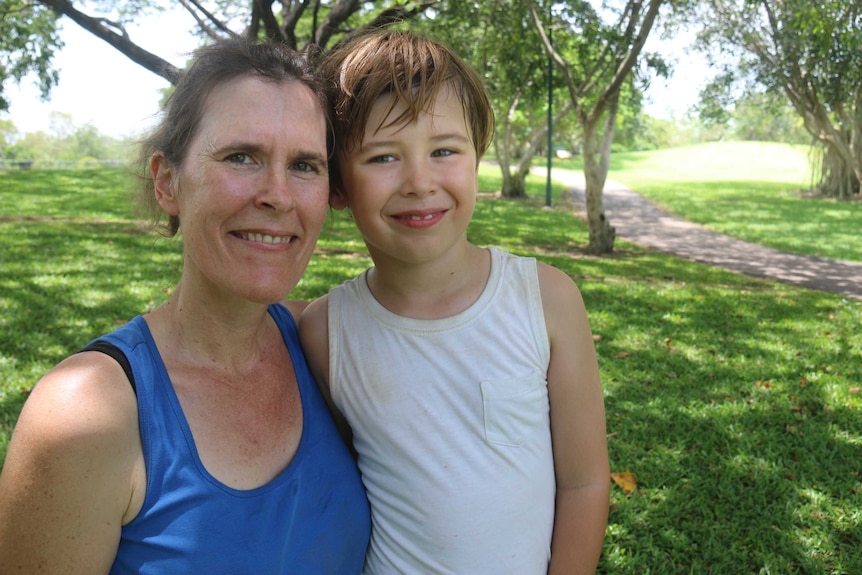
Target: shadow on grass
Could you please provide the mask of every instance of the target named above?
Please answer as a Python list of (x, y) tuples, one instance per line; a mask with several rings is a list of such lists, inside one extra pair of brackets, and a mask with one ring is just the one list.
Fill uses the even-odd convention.
[[(82, 224), (59, 222), (8, 221), (0, 223), (4, 273), (0, 282), (0, 303), (4, 310), (0, 323), (3, 335), (0, 345), (0, 435), (7, 439), (27, 392), (49, 368), (99, 335), (111, 331), (134, 316), (150, 309), (166, 297), (167, 289), (177, 281), (180, 268), (179, 244), (151, 235), (141, 234), (137, 226), (122, 223)], [(0, 462), (5, 454), (4, 443), (0, 448)]]
[[(862, 458), (862, 423), (859, 416), (858, 382), (862, 381), (859, 343), (853, 339), (859, 321), (860, 305), (846, 306), (823, 294), (776, 290), (757, 286), (712, 288), (700, 283), (669, 282), (659, 291), (634, 289), (640, 277), (622, 293), (605, 285), (584, 285), (589, 308), (599, 310), (594, 316), (606, 396), (612, 465), (618, 471), (629, 470), (637, 474), (641, 486), (628, 498), (615, 490), (602, 573), (862, 573), (862, 558), (852, 550), (862, 545), (862, 485), (858, 463)], [(791, 319), (805, 308), (822, 310), (810, 338), (799, 338)]]
[[(608, 534), (599, 572), (612, 574), (862, 573), (862, 511), (862, 417), (862, 340), (862, 303), (763, 281), (645, 251), (620, 240), (614, 257), (598, 258), (585, 255), (587, 231), (569, 211), (544, 209), (535, 201), (481, 200), (467, 235), (478, 244), (490, 244), (535, 257), (568, 273), (581, 288), (593, 328), (605, 390), (612, 470), (636, 472), (640, 486), (628, 496), (614, 486)], [(52, 365), (95, 337), (161, 302), (179, 278), (179, 243), (137, 233), (135, 226), (122, 223), (77, 223), (82, 216), (74, 211), (55, 214), (63, 221), (9, 219), (0, 223), (0, 252), (4, 273), (0, 278), (0, 331), (0, 458), (27, 389)], [(371, 265), (350, 219), (334, 213), (324, 232), (308, 271), (291, 297), (312, 299)], [(111, 210), (93, 205), (94, 217), (109, 218)]]
[(117, 219), (132, 220), (134, 203), (130, 194), (130, 176), (128, 170), (116, 169), (72, 170), (38, 170), (3, 173), (2, 180), (4, 205), (0, 209), (0, 221), (24, 216)]

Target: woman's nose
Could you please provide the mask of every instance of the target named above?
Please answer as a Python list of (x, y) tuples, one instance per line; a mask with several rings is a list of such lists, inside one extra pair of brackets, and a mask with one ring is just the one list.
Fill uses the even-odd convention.
[(287, 172), (285, 167), (274, 166), (269, 169), (261, 190), (257, 197), (257, 202), (258, 206), (278, 210), (289, 210), (293, 208), (295, 204), (295, 198)]

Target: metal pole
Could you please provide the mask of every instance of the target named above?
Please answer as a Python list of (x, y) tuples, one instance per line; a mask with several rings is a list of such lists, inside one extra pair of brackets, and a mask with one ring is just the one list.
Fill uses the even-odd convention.
[[(547, 167), (546, 198), (545, 205), (550, 207), (552, 203), (551, 196), (552, 189), (551, 184), (552, 161), (553, 155), (552, 141), (553, 131), (553, 60), (549, 51), (548, 58), (548, 116), (547, 120), (548, 124), (547, 131)], [(552, 46), (552, 21), (551, 8), (552, 2), (549, 2), (548, 11), (548, 36), (549, 42)]]

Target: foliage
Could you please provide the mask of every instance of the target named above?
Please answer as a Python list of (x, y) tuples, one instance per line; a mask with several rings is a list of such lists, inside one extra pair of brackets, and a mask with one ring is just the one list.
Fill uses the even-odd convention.
[[(549, 10), (554, 17), (551, 23), (543, 22), (536, 2), (529, 2), (531, 19), (541, 38), (544, 49), (563, 78), (567, 93), (567, 101), (572, 107), (580, 127), (586, 186), (586, 214), (590, 232), (590, 250), (596, 254), (611, 253), (614, 247), (615, 231), (608, 221), (603, 209), (602, 194), (617, 121), (624, 87), (632, 85), (632, 71), (636, 69), (642, 50), (665, 0), (629, 0), (625, 2), (602, 2), (600, 7), (588, 2), (553, 4)], [(562, 44), (553, 42), (550, 33), (558, 22), (564, 31)], [(644, 58), (649, 63), (657, 63), (656, 57)], [(575, 58), (567, 59), (569, 54), (575, 54)]]
[[(527, 1), (519, 0), (512, 2), (441, 2), (431, 17), (418, 18), (410, 26), (421, 31), (427, 31), (455, 48), (483, 77), (494, 107), (497, 123), (492, 154), (498, 159), (503, 179), (502, 193), (506, 197), (524, 197), (526, 176), (533, 158), (547, 151), (549, 121), (548, 109), (551, 104), (552, 144), (572, 149), (578, 129), (565, 98), (565, 88), (559, 75), (549, 77), (549, 61), (541, 47), (541, 39), (530, 21)], [(549, 79), (555, 103), (549, 102)], [(566, 52), (568, 57), (576, 60), (577, 54)]]
[(782, 142), (789, 144), (810, 144), (813, 140), (811, 134), (805, 130), (802, 120), (782, 95), (776, 92), (756, 92), (746, 94), (736, 102), (731, 117), (731, 125), (730, 136), (734, 139), (745, 141)]
[(862, 175), (862, 151), (853, 143), (862, 140), (862, 42), (862, 2), (841, 0), (708, 0), (703, 3), (710, 8), (700, 16), (704, 26), (702, 41), (739, 60), (737, 75), (725, 75), (713, 88), (728, 87), (735, 76), (751, 86), (758, 84), (770, 90), (783, 92), (803, 121), (806, 129), (827, 148), (821, 181), (823, 191), (842, 198), (858, 192)]
[[(241, 34), (253, 38), (282, 43), (297, 49), (312, 50), (316, 47), (324, 48), (344, 34), (363, 26), (386, 26), (415, 17), (436, 4), (438, 0), (419, 0), (404, 2), (396, 0), (379, 0), (368, 2), (353, 0), (316, 0), (312, 2), (249, 2), (240, 4), (214, 0), (208, 3), (194, 2), (181, 2), (182, 6), (189, 12), (197, 23), (196, 32), (203, 39), (213, 39)], [(66, 16), (88, 31), (111, 45), (136, 63), (175, 84), (182, 71), (156, 54), (149, 52), (133, 42), (124, 28), (127, 24), (142, 15), (161, 10), (160, 0), (105, 1), (88, 4), (81, 0), (37, 0), (58, 15)]]
[(114, 160), (122, 163), (131, 159), (133, 150), (131, 142), (103, 135), (92, 124), (74, 125), (69, 114), (51, 112), (49, 133), (42, 131), (20, 134), (11, 122), (5, 124), (6, 129), (3, 134), (7, 145), (3, 146), (0, 141), (0, 158), (11, 160), (33, 160), (37, 166), (40, 162), (100, 160)]
[(8, 110), (9, 103), (3, 96), (4, 89), (10, 81), (20, 82), (28, 74), (33, 73), (38, 81), (42, 97), (47, 97), (52, 86), (58, 82), (58, 72), (52, 68), (51, 60), (56, 49), (62, 48), (56, 26), (57, 16), (43, 6), (21, 0), (0, 0), (0, 59), (0, 111)]
[[(862, 567), (858, 550), (862, 544), (862, 479), (858, 465), (862, 452), (862, 346), (857, 335), (862, 329), (862, 302), (750, 278), (644, 251), (622, 241), (612, 258), (587, 257), (588, 232), (568, 209), (540, 209), (536, 202), (505, 200), (483, 195), (468, 233), (478, 244), (493, 244), (559, 267), (579, 283), (591, 318), (605, 391), (612, 472), (633, 474), (638, 483), (629, 491), (613, 485), (609, 526), (599, 573), (615, 574), (859, 573)], [(0, 462), (4, 456), (9, 434), (29, 389), (44, 371), (91, 339), (163, 301), (177, 279), (180, 265), (179, 243), (143, 232), (132, 219), (121, 187), (126, 175), (119, 171), (10, 173), (0, 176), (0, 250), (5, 272), (0, 279), (0, 330)], [(354, 226), (343, 212), (333, 212), (308, 271), (292, 297), (312, 299), (371, 264)], [(499, 191), (500, 171), (483, 165), (480, 188), (484, 192)], [(528, 185), (544, 186), (528, 177)]]

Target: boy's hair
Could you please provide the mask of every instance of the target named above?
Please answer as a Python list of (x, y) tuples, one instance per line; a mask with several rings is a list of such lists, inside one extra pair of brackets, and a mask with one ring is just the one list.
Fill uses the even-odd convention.
[[(466, 122), (469, 127), (478, 159), (482, 157), (490, 145), (495, 123), (493, 110), (486, 90), (478, 73), (452, 50), (440, 42), (408, 31), (384, 30), (378, 29), (349, 38), (328, 53), (321, 64), (323, 74), (329, 81), (329, 98), (333, 119), (336, 150), (348, 150), (360, 144), (373, 106), (380, 96), (393, 94), (392, 108), (400, 101), (406, 105), (406, 110), (396, 118), (388, 118), (388, 113), (375, 129), (406, 124), (417, 121), (421, 114), (428, 112), (443, 89), (452, 89), (462, 102)], [(332, 163), (334, 168), (338, 160), (336, 152)]]
[[(139, 205), (154, 225), (166, 235), (173, 236), (179, 231), (179, 220), (177, 216), (169, 216), (167, 222), (160, 226), (165, 215), (155, 199), (154, 184), (149, 171), (150, 157), (159, 150), (173, 166), (179, 168), (185, 160), (189, 145), (199, 129), (209, 96), (213, 90), (238, 78), (251, 77), (275, 83), (297, 82), (308, 88), (319, 102), (323, 114), (327, 109), (327, 97), (322, 79), (304, 55), (284, 45), (258, 41), (242, 37), (232, 37), (216, 41), (195, 51), (192, 66), (181, 75), (175, 89), (166, 102), (159, 122), (140, 142), (137, 168), (139, 172), (138, 199)], [(331, 152), (331, 134), (327, 133), (327, 148)], [(254, 102), (248, 102), (247, 106), (254, 106)]]

